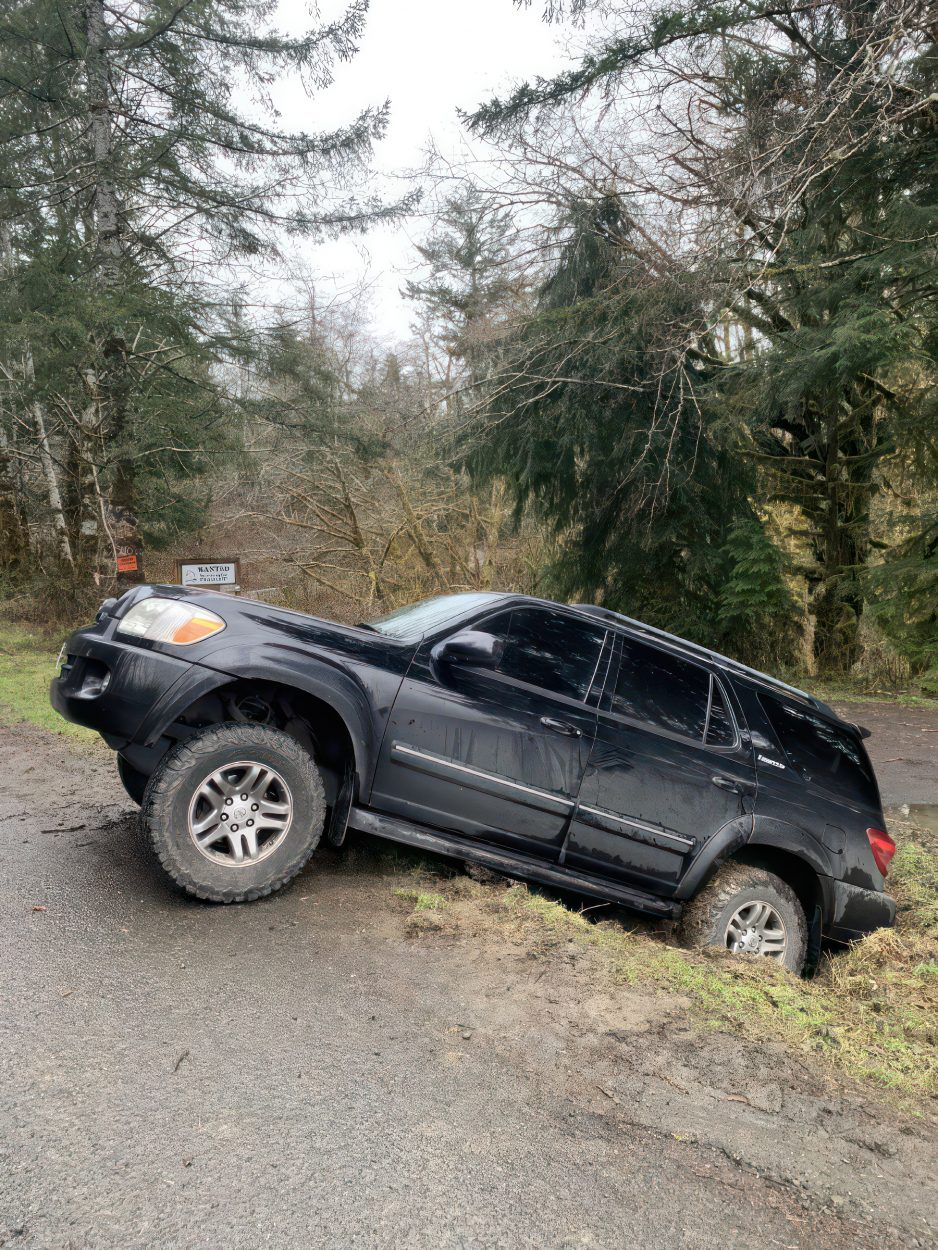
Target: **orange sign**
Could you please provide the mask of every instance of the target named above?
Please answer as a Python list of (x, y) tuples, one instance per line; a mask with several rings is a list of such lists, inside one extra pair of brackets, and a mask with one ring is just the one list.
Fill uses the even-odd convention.
[(138, 568), (138, 560), (136, 554), (117, 555), (117, 571), (120, 573), (135, 572)]

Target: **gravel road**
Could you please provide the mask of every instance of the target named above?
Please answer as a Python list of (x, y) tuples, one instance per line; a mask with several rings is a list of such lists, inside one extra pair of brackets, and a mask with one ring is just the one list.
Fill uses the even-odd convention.
[(585, 1247), (710, 1249), (745, 1245), (840, 1250), (934, 1245), (935, 1127), (899, 1116), (846, 1087), (835, 1088), (772, 1045), (758, 1051), (724, 1035), (694, 1033), (680, 1001), (624, 990), (611, 997), (584, 983), (572, 956), (537, 965), (525, 954), (477, 942), (408, 940), (391, 873), (322, 852), (293, 886), (273, 899), (233, 909), (198, 904), (171, 892), (143, 844), (108, 755), (23, 726), (0, 732), (0, 1246), (26, 1250), (238, 1250), (263, 1246), (510, 1250)]
[(898, 807), (903, 804), (938, 807), (938, 707), (905, 707), (892, 704), (869, 702), (836, 703), (835, 710), (845, 719), (864, 726), (872, 732), (866, 744), (877, 775), (884, 804), (888, 807)]

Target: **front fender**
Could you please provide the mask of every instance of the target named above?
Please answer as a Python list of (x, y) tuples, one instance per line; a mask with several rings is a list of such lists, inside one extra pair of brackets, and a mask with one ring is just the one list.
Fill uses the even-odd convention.
[(184, 712), (201, 698), (212, 691), (230, 683), (230, 675), (207, 668), (199, 664), (191, 664), (172, 686), (152, 705), (142, 721), (132, 740), (133, 746), (152, 747), (164, 733)]
[[(332, 659), (277, 645), (260, 643), (260, 645), (240, 646), (215, 652), (201, 661), (203, 667), (229, 679), (275, 682), (310, 695), (330, 706), (345, 723), (352, 742), (359, 793), (365, 793), (375, 764), (380, 738), (395, 692), (380, 691), (380, 680), (369, 688), (359, 675), (348, 670)], [(391, 679), (391, 674), (382, 674), (385, 679)]]

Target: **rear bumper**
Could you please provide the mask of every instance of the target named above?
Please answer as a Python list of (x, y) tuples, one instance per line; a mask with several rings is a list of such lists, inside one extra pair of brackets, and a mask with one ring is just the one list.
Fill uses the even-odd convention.
[(895, 922), (896, 908), (895, 900), (885, 893), (855, 886), (832, 879), (830, 919), (824, 930), (824, 935), (836, 941), (847, 942), (863, 936), (879, 928), (892, 926)]

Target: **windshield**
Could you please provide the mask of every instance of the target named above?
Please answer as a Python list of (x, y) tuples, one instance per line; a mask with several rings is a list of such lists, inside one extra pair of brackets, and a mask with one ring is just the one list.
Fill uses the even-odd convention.
[(391, 637), (406, 641), (419, 639), (439, 626), (476, 608), (481, 607), (501, 597), (491, 593), (463, 593), (437, 597), (403, 607), (383, 617), (367, 622), (369, 627)]

